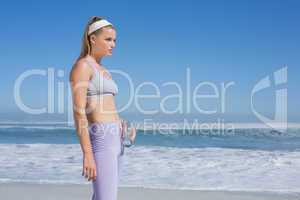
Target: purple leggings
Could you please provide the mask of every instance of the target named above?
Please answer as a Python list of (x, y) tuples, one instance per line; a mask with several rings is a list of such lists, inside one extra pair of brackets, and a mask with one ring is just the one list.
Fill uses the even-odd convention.
[(96, 164), (96, 169), (97, 175), (96, 180), (92, 181), (93, 187), (93, 193), (92, 200), (117, 200), (118, 186), (120, 169), (121, 159), (121, 140), (120, 136), (121, 132), (121, 124), (117, 121), (115, 122), (102, 122), (94, 123), (89, 126), (89, 132), (93, 153)]

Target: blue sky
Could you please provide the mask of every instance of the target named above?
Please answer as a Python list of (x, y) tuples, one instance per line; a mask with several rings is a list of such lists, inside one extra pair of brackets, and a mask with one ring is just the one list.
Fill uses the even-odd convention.
[[(0, 10), (1, 40), (0, 51), (1, 83), (0, 87), (1, 95), (0, 109), (2, 114), (1, 120), (11, 113), (23, 113), (16, 105), (13, 95), (14, 84), (17, 77), (23, 72), (30, 69), (46, 69), (52, 66), (56, 70), (64, 70), (65, 76), (57, 80), (67, 82), (69, 72), (74, 61), (79, 54), (83, 29), (89, 17), (95, 15), (103, 16), (114, 24), (117, 30), (117, 46), (112, 57), (108, 57), (103, 60), (108, 69), (117, 69), (122, 70), (129, 74), (136, 85), (145, 81), (150, 81), (156, 83), (162, 91), (162, 96), (169, 94), (171, 90), (161, 85), (167, 81), (177, 81), (184, 89), (186, 68), (190, 67), (192, 74), (192, 87), (203, 81), (210, 81), (219, 86), (222, 82), (234, 81), (235, 84), (228, 93), (225, 116), (232, 120), (237, 120), (244, 116), (252, 116), (250, 108), (250, 94), (253, 87), (260, 79), (287, 65), (288, 69), (288, 115), (290, 121), (299, 121), (300, 117), (297, 111), (300, 106), (299, 84), (300, 64), (300, 38), (299, 17), (300, 2), (295, 0), (277, 1), (240, 1), (236, 0), (226, 1), (183, 1), (170, 1), (28, 1), (24, 2), (14, 1), (3, 2)], [(45, 105), (47, 99), (45, 91), (47, 84), (44, 78), (36, 77), (26, 81), (22, 87), (22, 96), (26, 104), (38, 107)], [(274, 93), (275, 89), (272, 85), (265, 93), (258, 96), (256, 100), (257, 107), (265, 114), (271, 116), (274, 111)], [(119, 85), (119, 94), (116, 98), (118, 106), (124, 104), (128, 98), (126, 85), (116, 76), (116, 80)], [(159, 106), (160, 99), (142, 102), (145, 108), (155, 108)], [(221, 109), (216, 101), (203, 101), (203, 107)], [(153, 94), (153, 89), (144, 89), (144, 93)], [(136, 112), (133, 105), (127, 112)], [(175, 102), (170, 101), (168, 106), (175, 106)], [(191, 110), (192, 114), (197, 116), (197, 111)], [(218, 115), (205, 116), (212, 119)], [(205, 94), (210, 90), (203, 90)]]

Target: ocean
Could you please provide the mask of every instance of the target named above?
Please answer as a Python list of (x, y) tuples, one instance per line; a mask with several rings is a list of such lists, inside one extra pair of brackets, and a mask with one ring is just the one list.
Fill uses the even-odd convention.
[[(300, 128), (291, 128), (285, 133), (267, 128), (241, 128), (229, 133), (220, 133), (216, 130), (165, 130), (161, 132), (153, 130), (138, 130), (135, 146), (125, 149), (125, 154), (122, 159), (122, 169), (120, 186), (136, 186), (148, 188), (181, 189), (244, 191), (300, 192)], [(1, 123), (0, 128), (0, 182), (59, 183), (89, 184), (89, 182), (81, 176), (82, 164), (82, 155), (78, 139), (74, 128), (58, 124), (9, 124)]]

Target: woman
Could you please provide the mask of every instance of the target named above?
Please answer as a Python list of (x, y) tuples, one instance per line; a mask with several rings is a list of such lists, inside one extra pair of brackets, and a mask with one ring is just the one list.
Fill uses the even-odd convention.
[[(93, 183), (93, 195), (92, 200), (117, 200), (117, 194), (120, 164), (122, 152), (122, 123), (116, 109), (114, 98), (118, 92), (118, 88), (111, 75), (105, 67), (101, 63), (102, 57), (112, 55), (112, 51), (115, 46), (116, 40), (116, 31), (113, 25), (106, 20), (100, 17), (92, 17), (87, 25), (84, 33), (81, 54), (71, 70), (70, 79), (72, 89), (74, 118), (77, 134), (79, 138), (83, 155), (83, 170), (82, 175)], [(133, 141), (135, 136), (135, 129), (132, 133), (131, 141)]]

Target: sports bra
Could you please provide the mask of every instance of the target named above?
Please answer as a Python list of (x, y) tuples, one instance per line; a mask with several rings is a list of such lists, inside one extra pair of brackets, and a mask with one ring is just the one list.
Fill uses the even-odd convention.
[(86, 61), (90, 67), (91, 66), (93, 68), (94, 72), (91, 80), (89, 81), (87, 91), (87, 97), (89, 97), (97, 95), (111, 95), (115, 96), (118, 92), (118, 87), (114, 80), (105, 77), (97, 70), (96, 66), (92, 64), (87, 60)]

